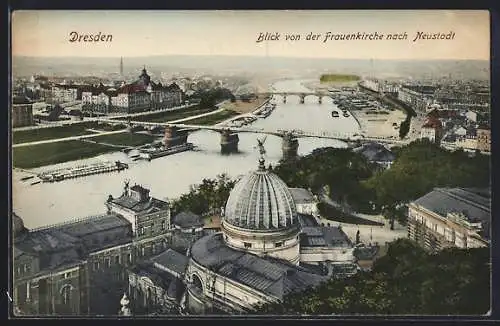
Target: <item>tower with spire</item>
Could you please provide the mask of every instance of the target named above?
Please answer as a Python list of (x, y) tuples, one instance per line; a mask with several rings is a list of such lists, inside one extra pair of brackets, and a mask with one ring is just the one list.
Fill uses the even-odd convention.
[(121, 57), (120, 60), (120, 76), (124, 77), (123, 76), (123, 57)]

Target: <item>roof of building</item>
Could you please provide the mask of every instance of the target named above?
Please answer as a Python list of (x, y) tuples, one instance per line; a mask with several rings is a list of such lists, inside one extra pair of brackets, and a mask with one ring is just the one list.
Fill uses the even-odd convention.
[(427, 118), (422, 128), (431, 128), (435, 129), (438, 128), (442, 128), (442, 124), (440, 120), (437, 118), (431, 116)]
[(314, 203), (315, 201), (314, 197), (311, 191), (308, 190), (303, 188), (289, 188), (289, 190), (292, 196), (295, 203), (298, 204)]
[(319, 226), (319, 224), (315, 217), (311, 215), (300, 214), (299, 212), (298, 216), (301, 227), (310, 227)]
[(435, 188), (434, 190), (414, 201), (414, 204), (419, 206), (445, 217), (450, 213), (461, 213), (471, 222), (481, 222), (483, 225), (483, 236), (489, 237), (489, 228), (491, 220), (491, 193), (487, 190), (481, 190), (473, 188)]
[(168, 249), (162, 253), (150, 259), (151, 261), (182, 275), (185, 271), (187, 267), (189, 261), (188, 257), (172, 249)]
[(184, 228), (199, 227), (204, 225), (202, 221), (200, 216), (191, 212), (192, 211), (186, 211), (178, 214), (174, 216), (172, 220), (172, 224)]
[(130, 225), (130, 222), (122, 216), (115, 214), (102, 214), (104, 215), (92, 216), (78, 220), (74, 222), (62, 224), (60, 226), (56, 226), (57, 229), (73, 236), (78, 237), (84, 236), (90, 234), (113, 229), (120, 227), (125, 227)]
[(353, 245), (349, 238), (341, 229), (337, 227), (323, 226), (315, 226), (313, 227), (303, 227), (301, 235), (301, 247), (349, 247)]
[(434, 94), (436, 90), (436, 88), (435, 86), (427, 85), (404, 85), (403, 88), (409, 89), (419, 93), (426, 94), (431, 95), (429, 94)]
[(392, 162), (395, 158), (395, 154), (383, 145), (378, 143), (370, 142), (360, 147), (356, 148), (354, 151), (364, 156), (368, 160), (374, 162)]
[(132, 267), (130, 270), (134, 273), (139, 277), (146, 277), (150, 280), (157, 286), (165, 290), (166, 290), (166, 294), (169, 298), (178, 300), (182, 292), (182, 282), (173, 275), (156, 267), (152, 264), (150, 262), (146, 262)]
[(168, 202), (167, 202), (151, 197), (146, 201), (141, 201), (129, 195), (123, 195), (110, 201), (111, 203), (133, 211), (137, 213), (145, 214), (150, 213), (157, 211), (168, 210), (169, 206)]
[(235, 250), (225, 245), (222, 238), (222, 234), (218, 233), (213, 235), (205, 236), (194, 243), (191, 249), (191, 257), (197, 263), (210, 269), (218, 274), (250, 287), (265, 294), (274, 296), (279, 299), (290, 292), (303, 290), (309, 287), (317, 286), (328, 279), (326, 276), (316, 274), (303, 267), (293, 265), (286, 262), (268, 257), (264, 258), (242, 251)]
[(251, 172), (238, 181), (231, 192), (226, 205), (224, 221), (232, 225), (247, 229), (267, 230), (287, 228), (292, 227), (298, 223), (296, 207), (292, 194), (285, 183), (275, 174), (264, 168), (262, 164), (259, 170)]
[(34, 102), (31, 99), (25, 96), (15, 96), (14, 98), (13, 96), (12, 102), (14, 105), (27, 104), (31, 104)]

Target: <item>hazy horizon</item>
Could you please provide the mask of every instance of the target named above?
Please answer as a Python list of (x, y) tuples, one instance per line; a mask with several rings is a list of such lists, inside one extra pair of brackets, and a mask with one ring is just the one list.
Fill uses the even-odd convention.
[[(45, 58), (58, 57), (105, 58), (190, 55), (199, 56), (242, 56), (280, 58), (407, 60), (490, 60), (490, 27), (489, 12), (484, 10), (277, 10), (260, 11), (15, 11), (12, 16), (12, 55)], [(384, 35), (407, 32), (407, 40), (340, 40), (322, 41), (327, 32), (334, 34), (378, 33)], [(112, 36), (112, 42), (69, 42), (69, 35), (73, 31), (80, 35), (101, 33)], [(432, 33), (455, 33), (452, 40), (412, 40), (417, 32)], [(281, 35), (280, 41), (257, 42), (260, 33), (276, 33)], [(283, 36), (287, 33), (302, 35), (301, 41), (286, 41)], [(318, 40), (304, 40), (308, 33), (322, 35)]]

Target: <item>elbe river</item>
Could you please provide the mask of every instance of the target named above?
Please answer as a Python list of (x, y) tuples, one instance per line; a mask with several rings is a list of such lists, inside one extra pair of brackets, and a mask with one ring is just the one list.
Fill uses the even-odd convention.
[[(225, 173), (234, 178), (257, 168), (259, 155), (256, 145), (258, 140), (266, 136), (261, 134), (239, 133), (239, 153), (230, 155), (221, 155), (220, 150), (220, 136), (217, 132), (207, 131), (197, 131), (189, 135), (188, 140), (196, 146), (196, 151), (188, 151), (148, 161), (131, 161), (126, 154), (119, 152), (111, 153), (88, 159), (39, 168), (35, 171), (51, 170), (58, 167), (79, 165), (97, 161), (118, 160), (130, 163), (129, 169), (119, 172), (95, 175), (52, 183), (41, 183), (33, 186), (30, 180), (24, 182), (20, 180), (25, 174), (14, 172), (12, 183), (13, 211), (23, 219), (26, 227), (33, 228), (64, 222), (72, 219), (106, 213), (105, 202), (110, 194), (115, 197), (121, 194), (125, 180), (130, 180), (130, 185), (139, 184), (150, 189), (152, 196), (161, 199), (175, 198), (189, 191), (190, 185), (198, 184), (205, 178), (214, 178), (219, 174)], [(323, 103), (319, 104), (315, 96), (306, 96), (304, 104), (300, 104), (298, 96), (288, 96), (286, 105), (279, 95), (272, 100), (278, 105), (272, 114), (265, 119), (259, 119), (251, 125), (256, 128), (313, 131), (333, 131), (354, 133), (359, 131), (358, 124), (352, 116), (335, 118), (331, 118), (331, 111), (335, 108), (330, 98), (323, 97)], [(345, 143), (336, 140), (309, 138), (299, 138), (299, 155), (307, 154), (318, 148), (330, 146), (335, 147), (346, 147)], [(276, 164), (282, 157), (282, 142), (280, 137), (268, 135), (265, 142), (266, 154), (266, 164)], [(285, 80), (272, 85), (276, 91), (305, 92), (309, 91), (300, 80)]]

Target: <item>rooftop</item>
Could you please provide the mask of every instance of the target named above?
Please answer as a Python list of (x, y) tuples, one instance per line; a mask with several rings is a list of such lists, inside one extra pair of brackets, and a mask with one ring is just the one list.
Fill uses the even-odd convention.
[(131, 224), (129, 221), (119, 215), (115, 214), (102, 214), (104, 215), (93, 216), (82, 219), (72, 222), (54, 226), (51, 228), (54, 228), (76, 237), (80, 237), (86, 235), (108, 230), (120, 227), (125, 227)]
[(182, 228), (200, 227), (204, 225), (202, 221), (200, 216), (193, 213), (189, 211), (185, 212), (182, 212), (174, 216), (172, 220), (172, 224), (176, 225)]
[(286, 262), (268, 257), (264, 258), (245, 252), (235, 250), (226, 246), (223, 241), (221, 233), (206, 236), (195, 242), (191, 249), (191, 253), (192, 259), (201, 265), (210, 268), (215, 272), (264, 293), (280, 299), (285, 295), (293, 291), (303, 290), (309, 287), (318, 285), (327, 280), (327, 277), (316, 274), (306, 268), (293, 265)]
[(185, 271), (187, 267), (189, 261), (188, 257), (172, 249), (168, 249), (162, 253), (150, 259), (151, 261), (182, 275)]
[(183, 286), (181, 281), (171, 274), (156, 267), (150, 263), (143, 263), (132, 267), (130, 270), (138, 276), (148, 278), (155, 285), (165, 290), (167, 295), (169, 298), (179, 300), (182, 293)]
[(469, 222), (482, 222), (485, 237), (489, 237), (489, 227), (491, 220), (491, 194), (489, 190), (473, 188), (435, 188), (434, 190), (414, 201), (414, 204), (419, 206), (445, 217), (450, 213), (461, 213), (466, 217)]
[(133, 211), (139, 213), (146, 214), (169, 209), (169, 204), (166, 202), (152, 197), (147, 201), (141, 201), (131, 196), (127, 195), (123, 195), (119, 197), (112, 200), (111, 203)]
[(371, 142), (355, 149), (356, 152), (364, 156), (367, 160), (375, 162), (391, 162), (395, 159), (395, 155), (383, 145), (375, 142)]
[(289, 188), (290, 192), (295, 203), (296, 204), (314, 203), (316, 201), (315, 200), (312, 193), (308, 190), (303, 188)]
[(352, 244), (348, 237), (342, 230), (337, 227), (321, 226), (315, 226), (313, 227), (303, 227), (301, 235), (301, 247), (348, 247), (352, 245)]

